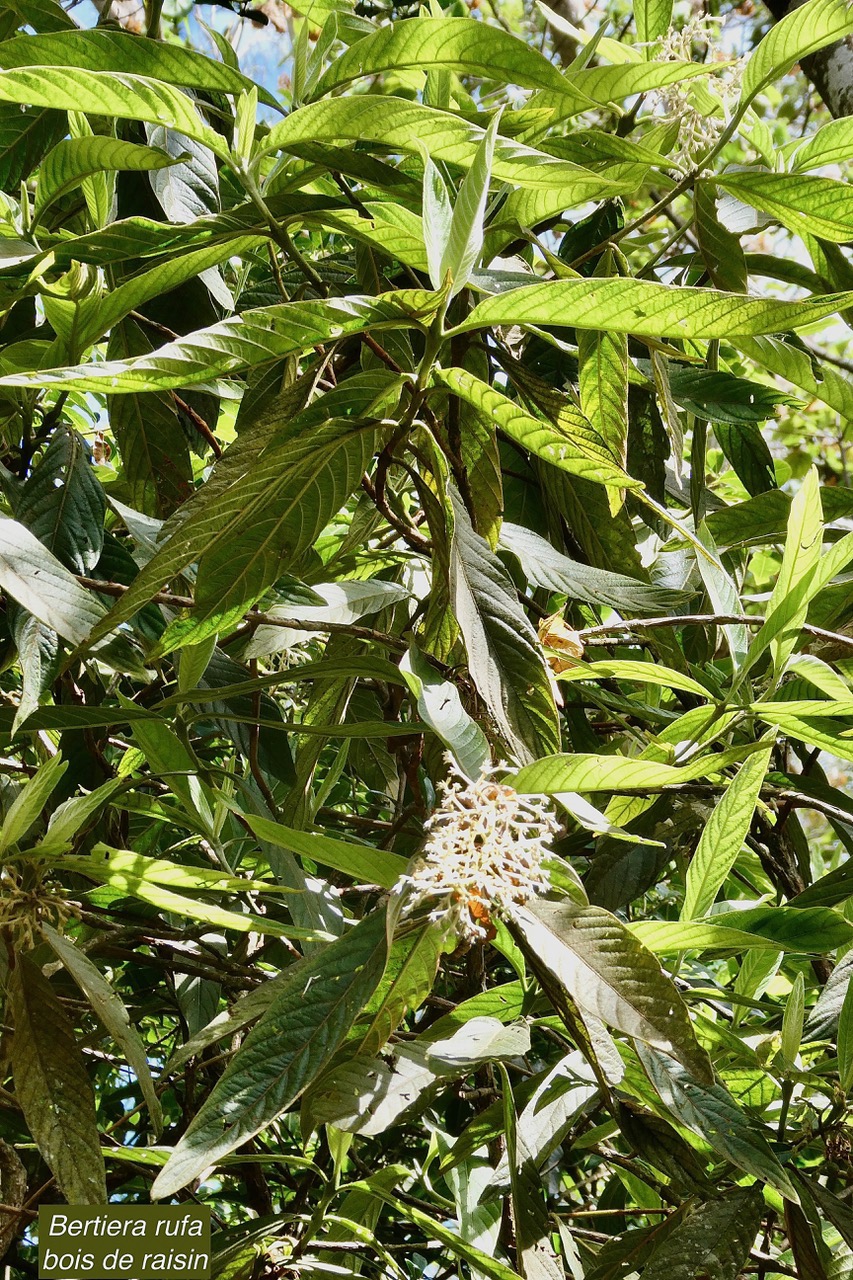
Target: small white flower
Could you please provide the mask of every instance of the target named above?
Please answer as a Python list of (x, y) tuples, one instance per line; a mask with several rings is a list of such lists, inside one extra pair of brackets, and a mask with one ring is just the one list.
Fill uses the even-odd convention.
[(442, 800), (425, 826), (428, 836), (421, 861), (399, 881), (397, 892), (407, 892), (406, 913), (426, 902), (436, 903), (429, 917), (436, 923), (451, 923), (461, 940), (487, 939), (491, 913), (499, 914), (514, 903), (523, 903), (550, 887), (541, 861), (550, 854), (550, 842), (559, 828), (546, 799), (519, 795), (512, 787), (495, 779), (494, 775), (506, 771), (506, 765), (487, 768), (474, 782), (453, 769), (455, 775), (438, 786)]
[[(648, 98), (661, 108), (664, 115), (680, 122), (679, 134), (674, 153), (683, 166), (690, 167), (715, 145), (729, 121), (731, 105), (739, 93), (744, 61), (740, 60), (733, 65), (720, 67), (711, 79), (698, 81), (684, 80), (651, 91)], [(657, 55), (657, 61), (690, 62), (695, 43), (710, 43), (715, 38), (719, 46), (719, 35), (714, 35), (713, 28), (720, 20), (704, 16), (694, 16), (680, 29), (672, 29), (662, 38)], [(712, 53), (711, 62), (721, 61), (725, 56), (718, 48)]]

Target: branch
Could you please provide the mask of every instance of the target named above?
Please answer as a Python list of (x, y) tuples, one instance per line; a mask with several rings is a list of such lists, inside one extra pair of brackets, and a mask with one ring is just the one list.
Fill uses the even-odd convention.
[[(758, 615), (714, 614), (684, 614), (650, 618), (632, 619), (587, 628), (576, 633), (584, 642), (595, 641), (599, 637), (629, 632), (639, 632), (660, 627), (676, 627), (684, 625), (716, 625), (737, 624), (761, 626), (767, 621), (766, 617)], [(806, 623), (800, 629), (811, 636), (853, 650), (853, 637), (842, 632), (836, 632)]]

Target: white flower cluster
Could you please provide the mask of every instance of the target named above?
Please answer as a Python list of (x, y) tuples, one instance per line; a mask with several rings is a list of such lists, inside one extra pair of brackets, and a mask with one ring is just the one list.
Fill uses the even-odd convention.
[(424, 903), (435, 902), (429, 919), (452, 926), (461, 940), (471, 942), (487, 938), (491, 914), (505, 910), (513, 903), (522, 903), (550, 887), (541, 860), (550, 854), (550, 842), (559, 827), (546, 800), (520, 795), (510, 786), (495, 780), (494, 775), (506, 771), (506, 765), (487, 768), (474, 782), (453, 769), (455, 776), (439, 785), (441, 801), (426, 825), (428, 836), (422, 858), (399, 883), (398, 892), (407, 892), (406, 913)]
[[(717, 142), (728, 122), (730, 100), (738, 94), (743, 67), (741, 62), (723, 69), (711, 80), (696, 81), (688, 79), (662, 87), (651, 94), (667, 116), (680, 122), (677, 152), (684, 164), (691, 166)], [(713, 37), (711, 25), (717, 23), (717, 19), (696, 15), (679, 29), (671, 29), (663, 39), (657, 56), (659, 61), (690, 62), (695, 43), (709, 43)], [(719, 113), (713, 110), (715, 102), (722, 109)], [(719, 53), (712, 61), (720, 59)]]

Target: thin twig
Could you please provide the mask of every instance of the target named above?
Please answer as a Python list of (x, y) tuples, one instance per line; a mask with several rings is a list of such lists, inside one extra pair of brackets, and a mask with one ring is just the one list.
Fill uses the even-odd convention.
[[(768, 618), (758, 615), (723, 614), (685, 614), (625, 620), (584, 629), (577, 633), (581, 640), (586, 641), (602, 636), (617, 634), (629, 631), (640, 631), (663, 627), (676, 627), (684, 625), (717, 625), (738, 624), (760, 626), (765, 624)], [(853, 637), (806, 623), (801, 630), (814, 637), (826, 640), (853, 649)]]
[(186, 414), (198, 433), (210, 447), (217, 459), (221, 458), (223, 451), (219, 443), (215, 438), (211, 429), (207, 423), (196, 410), (177, 394), (173, 392), (175, 402), (179, 409)]
[(381, 515), (412, 549), (421, 553), (426, 552), (431, 544), (411, 526), (399, 519), (389, 506), (383, 486), (382, 490), (375, 486), (369, 476), (365, 473), (362, 478), (361, 485), (363, 490), (374, 504)]

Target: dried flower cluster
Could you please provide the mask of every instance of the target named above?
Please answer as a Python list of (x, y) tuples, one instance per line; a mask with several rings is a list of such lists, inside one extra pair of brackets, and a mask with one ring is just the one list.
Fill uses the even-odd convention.
[(421, 861), (399, 882), (399, 892), (409, 891), (405, 911), (410, 911), (422, 903), (436, 903), (429, 917), (435, 922), (451, 924), (462, 941), (486, 939), (491, 916), (548, 889), (548, 881), (541, 862), (550, 852), (550, 843), (558, 828), (547, 801), (518, 794), (512, 787), (495, 780), (495, 775), (506, 771), (507, 766), (488, 767), (474, 782), (454, 770), (455, 775), (440, 785), (441, 801), (426, 825), (428, 836)]
[(46, 921), (61, 931), (75, 909), (64, 897), (47, 887), (40, 881), (35, 887), (27, 888), (18, 872), (11, 866), (0, 867), (0, 927), (9, 928), (16, 944), (24, 949), (30, 949), (37, 940), (41, 924)]

